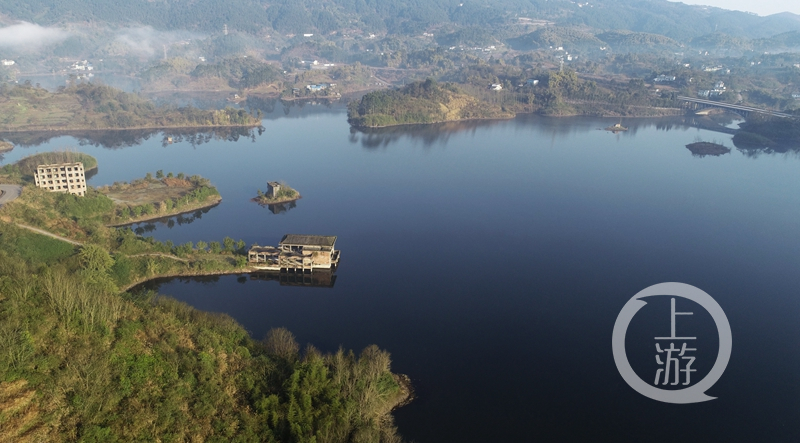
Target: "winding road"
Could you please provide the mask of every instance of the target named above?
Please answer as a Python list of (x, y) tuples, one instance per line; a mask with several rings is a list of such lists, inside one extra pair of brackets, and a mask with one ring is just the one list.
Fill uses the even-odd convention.
[(18, 185), (14, 185), (2, 184), (0, 187), (0, 208), (4, 204), (9, 202), (15, 199), (20, 196), (22, 187)]

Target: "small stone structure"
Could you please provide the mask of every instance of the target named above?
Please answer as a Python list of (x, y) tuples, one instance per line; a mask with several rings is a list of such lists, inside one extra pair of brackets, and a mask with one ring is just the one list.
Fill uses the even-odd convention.
[(267, 184), (267, 188), (266, 197), (274, 199), (278, 197), (277, 196), (281, 189), (281, 185), (277, 182), (268, 182)]
[(74, 163), (63, 163), (57, 164), (39, 165), (34, 173), (34, 177), (36, 186), (54, 192), (61, 192), (81, 196), (85, 196), (86, 188), (84, 165), (80, 162)]

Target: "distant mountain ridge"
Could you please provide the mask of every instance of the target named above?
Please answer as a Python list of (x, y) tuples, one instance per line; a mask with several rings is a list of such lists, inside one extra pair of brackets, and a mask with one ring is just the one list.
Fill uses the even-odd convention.
[[(782, 33), (800, 32), (800, 16), (788, 12), (762, 17), (747, 13), (659, 0), (595, 0), (585, 3), (562, 0), (476, 0), (468, 2), (461, 0), (328, 0), (323, 2), (312, 0), (130, 0), (123, 2), (109, 2), (105, 0), (0, 0), (0, 9), (8, 19), (28, 21), (44, 25), (71, 23), (124, 26), (148, 25), (161, 30), (183, 29), (204, 32), (220, 32), (225, 24), (231, 31), (259, 35), (275, 32), (285, 35), (308, 33), (325, 34), (351, 32), (417, 35), (433, 30), (452, 33), (463, 27), (478, 27), (497, 35), (520, 17), (552, 21), (560, 28), (577, 28), (586, 34), (582, 39), (595, 44), (588, 36), (615, 31), (629, 31), (638, 35), (606, 35), (618, 45), (641, 44), (645, 45), (687, 43), (696, 38), (717, 33), (743, 39), (767, 39)], [(474, 31), (471, 35), (453, 35), (451, 40), (487, 40)], [(557, 35), (534, 38), (530, 42), (557, 40), (559, 31), (553, 31)], [(654, 36), (663, 36), (673, 40), (663, 40)]]

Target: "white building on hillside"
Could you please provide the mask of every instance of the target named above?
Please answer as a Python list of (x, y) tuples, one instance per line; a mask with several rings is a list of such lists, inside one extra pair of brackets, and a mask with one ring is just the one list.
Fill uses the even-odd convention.
[(73, 163), (67, 163), (43, 165), (39, 165), (34, 173), (34, 177), (36, 186), (54, 192), (61, 192), (84, 196), (86, 192), (86, 187), (84, 166), (80, 161)]

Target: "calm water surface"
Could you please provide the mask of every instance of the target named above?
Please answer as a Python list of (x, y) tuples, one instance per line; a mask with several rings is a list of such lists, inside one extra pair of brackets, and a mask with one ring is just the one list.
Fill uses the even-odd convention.
[[(369, 134), (350, 131), (342, 110), (310, 106), (291, 110), (278, 107), (265, 120), (262, 135), (193, 139), (164, 146), (161, 136), (151, 136), (137, 145), (114, 150), (86, 144), (80, 149), (99, 158), (99, 173), (89, 181), (93, 186), (137, 178), (158, 169), (207, 176), (225, 198), (218, 207), (175, 224), (158, 223), (145, 227), (157, 239), (179, 242), (220, 240), (226, 235), (252, 243), (276, 244), (284, 233), (337, 235), (342, 262), (334, 288), (293, 287), (229, 276), (207, 281), (173, 281), (161, 284), (159, 290), (205, 310), (230, 313), (259, 339), (272, 327), (289, 327), (301, 341), (329, 351), (340, 347), (360, 349), (373, 342), (392, 352), (394, 369), (413, 378), (419, 399), (395, 413), (401, 434), (416, 442), (559, 441), (660, 442), (800, 441), (800, 297), (800, 204), (799, 157), (793, 153), (732, 152), (720, 157), (694, 158), (684, 145), (699, 138), (722, 140), (731, 148), (730, 136), (666, 121), (624, 121), (632, 130), (618, 135), (596, 130), (616, 121), (588, 119), (548, 119), (525, 116), (510, 121), (402, 129)], [(611, 331), (617, 315), (626, 301), (642, 288), (665, 281), (689, 282), (711, 294), (728, 314), (734, 339), (731, 361), (721, 380), (707, 392), (718, 399), (694, 405), (663, 404), (636, 394), (618, 375), (611, 352)], [(248, 201), (271, 180), (284, 180), (304, 195), (294, 207), (277, 214)], [(74, 137), (62, 137), (5, 154), (5, 163), (34, 152), (79, 144)], [(698, 327), (709, 339), (698, 353), (698, 370), (707, 370), (716, 353), (714, 329)], [(632, 331), (669, 318), (645, 312)], [(642, 361), (651, 364), (656, 351), (648, 344)]]

